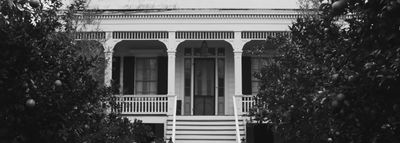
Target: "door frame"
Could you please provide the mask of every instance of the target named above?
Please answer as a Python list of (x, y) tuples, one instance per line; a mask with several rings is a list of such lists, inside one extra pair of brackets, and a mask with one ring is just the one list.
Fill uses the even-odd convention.
[[(216, 51), (215, 50), (216, 54), (214, 55), (203, 56), (195, 55), (193, 53), (195, 47), (185, 47), (191, 49), (191, 55), (183, 55), (183, 60), (190, 59), (190, 107), (189, 112), (190, 110), (190, 115), (193, 116), (194, 114), (194, 67), (194, 63), (195, 59), (213, 59), (214, 63), (214, 83), (215, 81), (214, 90), (215, 94), (214, 105), (215, 106), (214, 110), (214, 115), (219, 115), (218, 111), (219, 107), (218, 101), (219, 96), (218, 91), (219, 91), (218, 74), (218, 68), (219, 64), (218, 60), (223, 59), (223, 67), (224, 71), (223, 76), (225, 80), (226, 78), (226, 51), (227, 53), (226, 47), (213, 47)], [(218, 49), (225, 49), (222, 51), (224, 51), (223, 55), (218, 55), (217, 52)], [(227, 96), (225, 95), (226, 83), (225, 83), (223, 88), (224, 92), (224, 96), (223, 97)], [(223, 99), (224, 105), (222, 106), (225, 106), (227, 100)], [(183, 106), (185, 106), (185, 102), (182, 102)], [(186, 64), (184, 64), (183, 68), (185, 68)], [(182, 111), (185, 112), (186, 108)], [(225, 107), (220, 108), (225, 109)], [(222, 115), (226, 114), (224, 112)], [(185, 98), (185, 95), (182, 97)]]
[(214, 72), (213, 70), (214, 78), (214, 87), (211, 88), (214, 88), (214, 114), (212, 115), (218, 115), (217, 110), (218, 112), (218, 90), (217, 92), (218, 88), (218, 71), (217, 66), (218, 62), (216, 57), (194, 57), (192, 60), (191, 67), (192, 65), (192, 71), (191, 76), (192, 80), (191, 87), (192, 90), (191, 95), (191, 115), (194, 115), (195, 105), (194, 107), (195, 97), (195, 92), (194, 94), (195, 88), (195, 75), (194, 77), (195, 69), (195, 61), (201, 59), (208, 59), (213, 62), (214, 62)]

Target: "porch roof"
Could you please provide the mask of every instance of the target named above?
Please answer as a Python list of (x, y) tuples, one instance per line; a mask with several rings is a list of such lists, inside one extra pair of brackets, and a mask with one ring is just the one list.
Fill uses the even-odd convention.
[(301, 11), (298, 9), (217, 9), (213, 8), (203, 9), (194, 9), (187, 8), (183, 9), (91, 9), (91, 11), (97, 12), (105, 14), (115, 14), (122, 13), (126, 15), (133, 14), (297, 14)]
[[(153, 8), (157, 9), (174, 8), (183, 9), (187, 8), (202, 9), (214, 8), (221, 9), (266, 9), (264, 8), (293, 9), (298, 8), (298, 0), (111, 0), (113, 1), (105, 0), (91, 0), (89, 4), (89, 8), (98, 9), (146, 9)], [(73, 0), (62, 0), (67, 4)]]

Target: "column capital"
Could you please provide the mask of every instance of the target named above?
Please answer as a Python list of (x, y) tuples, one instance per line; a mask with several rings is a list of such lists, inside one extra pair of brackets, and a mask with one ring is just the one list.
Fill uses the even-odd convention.
[(118, 42), (123, 41), (121, 40), (113, 39), (110, 39), (106, 40), (103, 44), (103, 45), (105, 52), (108, 52), (113, 51), (113, 50), (115, 46)]
[(243, 52), (243, 50), (241, 49), (234, 49), (233, 53), (236, 55), (239, 54), (241, 55)]
[(167, 54), (170, 55), (175, 55), (176, 53), (176, 49), (174, 50), (167, 50)]
[(246, 43), (250, 41), (251, 40), (243, 39), (229, 39), (231, 40), (226, 40), (227, 42), (231, 44), (235, 52), (236, 51), (242, 51), (243, 48)]
[(112, 50), (107, 50), (103, 52), (107, 55), (112, 55), (114, 51)]
[(158, 40), (165, 44), (166, 48), (167, 48), (167, 52), (170, 51), (176, 51), (176, 50), (178, 46), (183, 40), (171, 39), (166, 39), (162, 40)]

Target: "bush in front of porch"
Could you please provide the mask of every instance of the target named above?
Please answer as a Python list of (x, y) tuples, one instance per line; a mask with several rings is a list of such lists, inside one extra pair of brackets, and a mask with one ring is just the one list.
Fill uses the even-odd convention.
[(60, 1), (46, 0), (40, 4), (31, 6), (24, 0), (6, 0), (0, 2), (0, 67), (0, 142), (26, 143), (37, 142), (61, 143), (92, 142), (148, 142), (153, 136), (149, 128), (139, 121), (131, 122), (107, 111), (112, 103), (111, 90), (102, 86), (93, 77), (92, 69), (96, 66), (95, 64), (99, 59), (95, 52), (87, 52), (92, 56), (82, 55), (80, 50), (89, 47), (83, 47), (74, 40), (75, 26), (73, 25), (75, 12), (83, 10), (84, 0), (76, 1), (64, 15), (59, 15), (62, 11), (57, 10), (61, 5)]
[(322, 4), (317, 15), (309, 15), (298, 19), (290, 28), (292, 36), (286, 39), (281, 37), (269, 39), (268, 42), (276, 42), (275, 46), (281, 55), (275, 57), (275, 62), (267, 66), (257, 75), (262, 81), (262, 86), (256, 98), (258, 103), (252, 111), (255, 119), (268, 122), (273, 125), (274, 131), (282, 136), (283, 142), (323, 143), (327, 142), (341, 143), (345, 142), (362, 143), (391, 143), (400, 142), (400, 74), (400, 29), (400, 2), (395, 0), (353, 0), (349, 1), (339, 0), (340, 5)]

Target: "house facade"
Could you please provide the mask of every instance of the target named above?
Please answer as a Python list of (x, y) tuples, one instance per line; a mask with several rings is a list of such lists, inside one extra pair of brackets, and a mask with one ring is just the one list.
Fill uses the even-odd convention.
[(97, 23), (88, 27), (85, 32), (77, 34), (77, 39), (89, 39), (102, 41), (106, 59), (105, 78), (105, 84), (109, 86), (113, 85), (117, 87), (114, 93), (120, 108), (114, 110), (131, 119), (141, 119), (144, 123), (157, 124), (156, 128), (162, 131), (163, 137), (176, 142), (238, 142), (246, 136), (245, 130), (246, 116), (247, 112), (253, 103), (252, 96), (258, 91), (259, 81), (252, 75), (264, 65), (268, 63), (269, 57), (274, 54), (274, 50), (264, 55), (254, 55), (244, 52), (270, 36), (275, 36), (281, 34), (288, 34), (288, 27), (298, 15), (297, 10), (287, 9), (148, 9), (144, 10), (100, 10), (90, 17), (96, 19)]

